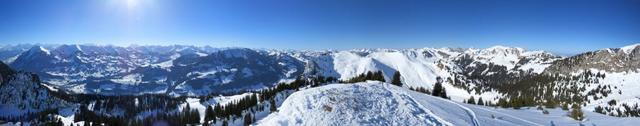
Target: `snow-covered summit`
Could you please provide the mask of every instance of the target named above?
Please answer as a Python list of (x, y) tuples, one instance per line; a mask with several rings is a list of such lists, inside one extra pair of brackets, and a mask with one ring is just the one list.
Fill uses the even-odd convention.
[(577, 121), (566, 116), (567, 112), (560, 109), (546, 109), (550, 114), (543, 114), (542, 110), (537, 110), (533, 108), (511, 109), (472, 105), (435, 97), (384, 83), (371, 81), (354, 84), (332, 84), (320, 87), (303, 90), (295, 93), (288, 97), (275, 113), (271, 114), (256, 123), (261, 126), (284, 125), (311, 125), (315, 126), (338, 125), (422, 125), (426, 126), (437, 125), (461, 125), (470, 126), (493, 125), (524, 125), (528, 126), (555, 125), (633, 125), (640, 123), (640, 120), (633, 118), (623, 118), (604, 115), (588, 111), (584, 111), (586, 117), (585, 121)]
[(407, 125), (406, 124), (427, 126), (428, 125), (451, 125), (450, 123), (436, 116), (430, 111), (427, 110), (405, 93), (395, 91), (388, 89), (388, 85), (384, 85), (379, 82), (368, 82), (370, 83), (347, 84), (337, 84), (296, 92), (284, 101), (278, 112), (270, 115), (257, 124), (269, 126), (278, 125), (312, 125), (317, 126), (340, 125)]

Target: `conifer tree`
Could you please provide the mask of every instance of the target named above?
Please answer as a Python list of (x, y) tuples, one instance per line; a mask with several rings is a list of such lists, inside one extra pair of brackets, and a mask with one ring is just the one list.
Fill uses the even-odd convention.
[(441, 97), (447, 99), (448, 99), (448, 97), (446, 93), (446, 89), (442, 86), (442, 80), (443, 82), (442, 78), (438, 77), (436, 79), (436, 83), (435, 83), (433, 88), (432, 95), (435, 96)]
[(393, 76), (391, 84), (399, 86), (402, 86), (403, 85), (401, 81), (401, 73), (400, 75), (399, 71), (396, 71)]
[(205, 111), (205, 122), (206, 122), (210, 121), (214, 119), (214, 114), (213, 116), (214, 111), (213, 113), (213, 108), (210, 106), (209, 105)]
[(277, 111), (277, 109), (276, 104), (274, 99), (271, 99), (270, 102), (270, 111), (273, 112)]
[(383, 75), (382, 71), (378, 71), (375, 73), (376, 79), (376, 80), (383, 81), (381, 82), (386, 82), (386, 80), (384, 78), (384, 73)]
[(440, 95), (440, 97), (447, 99), (449, 99), (449, 98), (446, 93), (446, 88), (442, 87), (442, 91)]
[(475, 99), (472, 95), (467, 102), (469, 104), (476, 104)]
[(228, 126), (227, 120), (223, 120), (222, 125), (223, 126)]
[(250, 126), (248, 125), (252, 124), (252, 118), (251, 113), (247, 113), (244, 118), (244, 125), (246, 126)]

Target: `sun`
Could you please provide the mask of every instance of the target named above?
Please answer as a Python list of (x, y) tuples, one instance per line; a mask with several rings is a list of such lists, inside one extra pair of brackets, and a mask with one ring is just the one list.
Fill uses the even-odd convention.
[(126, 0), (127, 7), (130, 9), (132, 9), (136, 8), (137, 5), (138, 7), (139, 1), (140, 0)]

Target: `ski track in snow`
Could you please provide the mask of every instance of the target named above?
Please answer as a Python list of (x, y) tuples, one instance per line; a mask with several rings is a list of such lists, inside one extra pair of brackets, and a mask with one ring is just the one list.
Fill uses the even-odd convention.
[[(480, 126), (479, 122), (475, 113), (475, 112), (468, 108), (464, 106), (454, 102), (448, 100), (444, 100), (448, 102), (456, 105), (461, 109), (465, 110), (465, 111), (471, 120), (473, 125), (474, 126)], [(433, 114), (430, 110), (425, 108), (424, 105), (420, 104), (415, 98), (410, 95), (403, 93), (403, 95), (405, 95), (409, 97), (409, 99), (418, 104), (419, 107), (430, 114), (435, 116), (436, 118), (437, 116), (438, 121), (440, 121), (447, 124), (448, 125), (452, 125), (451, 123), (444, 120), (439, 117), (435, 114)], [(388, 88), (388, 84), (384, 84), (384, 88), (387, 90), (391, 91), (392, 90)], [(400, 93), (400, 91), (396, 91), (394, 92)]]
[(444, 100), (448, 102), (456, 105), (460, 108), (466, 111), (467, 115), (472, 119), (472, 122), (474, 126), (479, 126), (481, 125), (477, 122), (479, 122), (475, 113), (475, 112), (467, 107), (464, 106), (449, 100)]
[(475, 107), (473, 108), (480, 109), (481, 109), (489, 112), (501, 114), (501, 115), (516, 119), (524, 122), (539, 126), (544, 126), (544, 125), (533, 122), (517, 117), (513, 116), (509, 114), (504, 113), (495, 111), (480, 107)]

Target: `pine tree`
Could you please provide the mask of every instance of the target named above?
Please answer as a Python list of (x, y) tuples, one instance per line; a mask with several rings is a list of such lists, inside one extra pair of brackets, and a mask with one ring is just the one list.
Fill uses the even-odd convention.
[(273, 112), (277, 111), (277, 109), (276, 104), (274, 99), (271, 99), (270, 102), (270, 111)]
[(595, 107), (594, 111), (598, 113), (605, 114), (607, 113), (604, 112), (604, 108), (600, 106), (596, 106), (598, 107)]
[(62, 119), (58, 119), (57, 124), (56, 125), (60, 126), (64, 126), (64, 123), (60, 120)]
[(378, 71), (374, 74), (376, 75), (376, 80), (383, 81), (381, 82), (386, 82), (385, 78), (384, 80), (384, 76), (382, 72), (383, 71)]
[(446, 93), (446, 89), (442, 86), (442, 80), (443, 82), (442, 78), (438, 77), (436, 79), (436, 83), (434, 84), (433, 91), (431, 92), (433, 96), (437, 96), (442, 98), (449, 99), (449, 98)]
[(248, 126), (253, 123), (252, 120), (252, 118), (251, 113), (247, 113), (244, 118), (244, 125), (247, 126)]
[(213, 120), (215, 118), (213, 114), (214, 112), (213, 113), (213, 108), (210, 106), (208, 106), (205, 111), (205, 122), (207, 122)]
[(434, 85), (432, 93), (433, 96), (440, 96), (442, 93), (443, 95), (442, 90), (441, 79), (442, 78), (438, 77), (435, 79), (437, 80), (435, 84)]
[(475, 99), (472, 95), (467, 102), (469, 104), (476, 104)]
[(440, 95), (440, 97), (447, 99), (449, 99), (449, 98), (446, 93), (446, 88), (442, 87), (442, 91)]
[(478, 105), (485, 105), (483, 100), (482, 97), (479, 97), (478, 102), (477, 101)]
[(222, 125), (223, 126), (228, 126), (228, 124), (227, 120), (223, 120)]
[(403, 85), (401, 81), (401, 75), (399, 71), (396, 71), (393, 76), (391, 84), (396, 85), (401, 87)]

